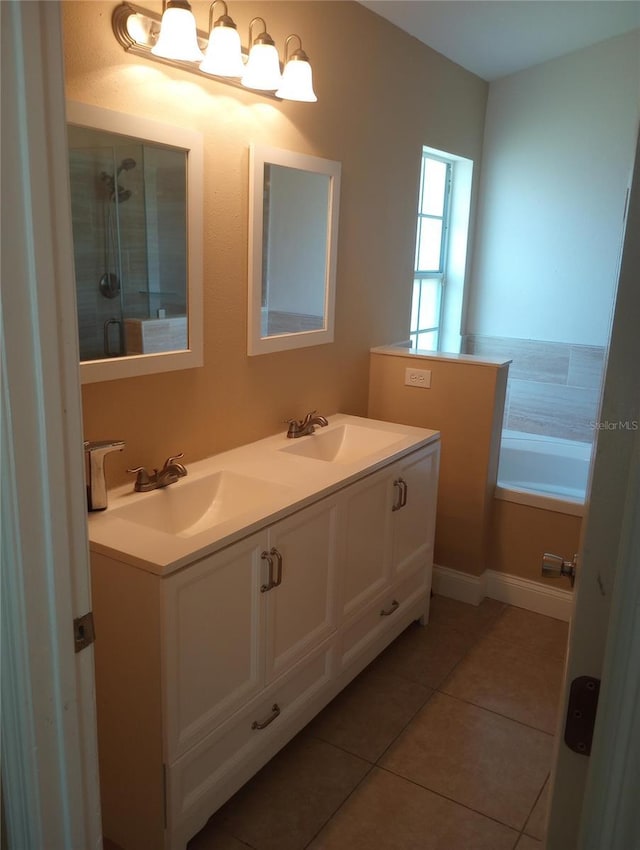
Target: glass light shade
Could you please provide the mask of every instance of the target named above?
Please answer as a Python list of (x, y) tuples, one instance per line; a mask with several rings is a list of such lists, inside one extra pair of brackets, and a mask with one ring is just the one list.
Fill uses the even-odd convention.
[(245, 87), (265, 91), (275, 91), (281, 85), (282, 77), (280, 70), (278, 52), (274, 45), (257, 42), (251, 48), (248, 61), (241, 82)]
[(307, 102), (317, 102), (317, 97), (313, 89), (311, 64), (308, 61), (299, 59), (290, 59), (286, 65), (282, 77), (282, 83), (276, 93), (277, 96), (287, 100)]
[(211, 32), (209, 41), (204, 60), (200, 66), (200, 70), (206, 73), (227, 77), (242, 77), (245, 71), (245, 67), (242, 60), (240, 36), (235, 28), (228, 26), (215, 26)]
[(160, 34), (156, 44), (150, 51), (155, 55), (174, 60), (189, 61), (201, 61), (204, 57), (199, 47), (197, 39), (195, 19), (191, 11), (184, 8), (177, 8), (169, 6), (163, 13)]
[(140, 44), (149, 45), (152, 21), (139, 13), (129, 15), (126, 22), (126, 28), (130, 37)]

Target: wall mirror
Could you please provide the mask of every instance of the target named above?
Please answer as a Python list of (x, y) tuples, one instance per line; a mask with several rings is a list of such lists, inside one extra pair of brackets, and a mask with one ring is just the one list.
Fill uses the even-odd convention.
[(254, 144), (250, 149), (249, 225), (248, 354), (254, 355), (332, 342), (334, 337), (334, 319), (338, 216), (341, 164), (335, 161)]
[(77, 102), (67, 102), (68, 142), (81, 378), (82, 384), (202, 366), (202, 207), (203, 151), (202, 137), (197, 132)]

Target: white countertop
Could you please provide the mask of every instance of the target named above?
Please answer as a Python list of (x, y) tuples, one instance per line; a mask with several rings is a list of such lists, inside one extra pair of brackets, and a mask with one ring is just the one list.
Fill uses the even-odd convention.
[(393, 356), (408, 357), (424, 360), (434, 360), (448, 362), (459, 362), (479, 366), (503, 367), (512, 363), (511, 359), (481, 355), (454, 353), (436, 352), (412, 348), (409, 344), (403, 344), (378, 346), (370, 349), (370, 353)]
[[(339, 414), (329, 417), (329, 425), (316, 431), (319, 436), (349, 424), (388, 433), (398, 437), (389, 445), (351, 462), (332, 462), (313, 459), (282, 450), (315, 438), (316, 434), (292, 440), (283, 433), (189, 464), (187, 459), (188, 475), (166, 488), (146, 493), (134, 492), (131, 484), (109, 491), (109, 506), (105, 511), (90, 513), (88, 517), (90, 550), (160, 575), (168, 574), (216, 551), (335, 491), (409, 453), (439, 439), (439, 431)], [(168, 499), (175, 500), (192, 491), (196, 482), (216, 473), (230, 473), (237, 482), (244, 476), (253, 480), (257, 489), (269, 495), (252, 505), (249, 497), (246, 509), (196, 533), (169, 533), (126, 518), (128, 509), (138, 510)]]

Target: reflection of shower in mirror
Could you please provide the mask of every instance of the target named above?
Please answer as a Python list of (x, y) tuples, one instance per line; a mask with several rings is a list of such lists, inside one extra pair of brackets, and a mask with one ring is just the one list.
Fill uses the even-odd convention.
[[(105, 131), (71, 126), (69, 151), (80, 352), (81, 361), (111, 359), (135, 354), (186, 349), (187, 275), (186, 152)], [(176, 327), (185, 329), (178, 336)]]
[[(119, 238), (117, 216), (114, 210), (114, 205), (125, 202), (130, 199), (132, 194), (131, 190), (123, 187), (117, 179), (122, 171), (129, 171), (136, 167), (136, 160), (130, 157), (125, 157), (113, 175), (104, 170), (100, 172), (100, 181), (106, 189), (108, 199), (104, 215), (105, 223), (105, 269), (98, 282), (99, 291), (105, 298), (112, 299), (118, 297), (121, 292), (120, 276), (117, 270), (119, 263)], [(104, 343), (104, 355), (109, 356), (121, 356), (123, 352), (122, 323), (110, 318), (105, 324)], [(116, 345), (111, 343), (111, 338), (106, 327), (114, 323), (118, 323), (118, 336)]]
[(117, 178), (123, 170), (128, 171), (136, 167), (137, 163), (133, 158), (124, 158), (117, 169), (115, 175), (102, 171), (100, 174), (100, 179), (106, 186), (110, 201), (116, 201), (122, 203), (128, 200), (131, 196), (131, 190), (123, 187), (117, 182)]
[[(131, 157), (124, 157), (112, 174), (102, 169), (99, 176), (100, 182), (106, 191), (104, 207), (104, 270), (98, 282), (99, 291), (107, 299), (122, 298), (122, 254), (121, 223), (117, 205), (127, 202), (132, 196), (132, 190), (121, 185), (118, 179), (122, 171), (130, 171), (136, 167), (137, 161)], [(123, 306), (121, 302), (121, 317), (110, 317), (104, 322), (103, 353), (104, 357), (119, 357), (125, 354), (126, 343), (123, 322)], [(116, 153), (114, 147), (111, 154), (114, 161)]]

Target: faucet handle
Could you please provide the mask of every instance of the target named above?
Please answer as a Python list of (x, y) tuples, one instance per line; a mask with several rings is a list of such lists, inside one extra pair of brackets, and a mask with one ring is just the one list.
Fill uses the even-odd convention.
[(135, 468), (129, 468), (125, 471), (132, 474), (136, 474), (136, 486), (148, 484), (150, 480), (150, 476), (145, 467), (139, 467)]
[(174, 456), (170, 456), (164, 463), (164, 467), (168, 467), (167, 466), (184, 457), (184, 452), (180, 452), (180, 453)]
[(177, 461), (184, 457), (184, 453), (180, 451), (180, 453), (174, 456), (170, 456), (165, 462), (161, 471), (164, 472), (170, 467), (174, 467), (174, 470), (180, 478), (181, 477), (187, 475), (187, 471), (185, 466)]

